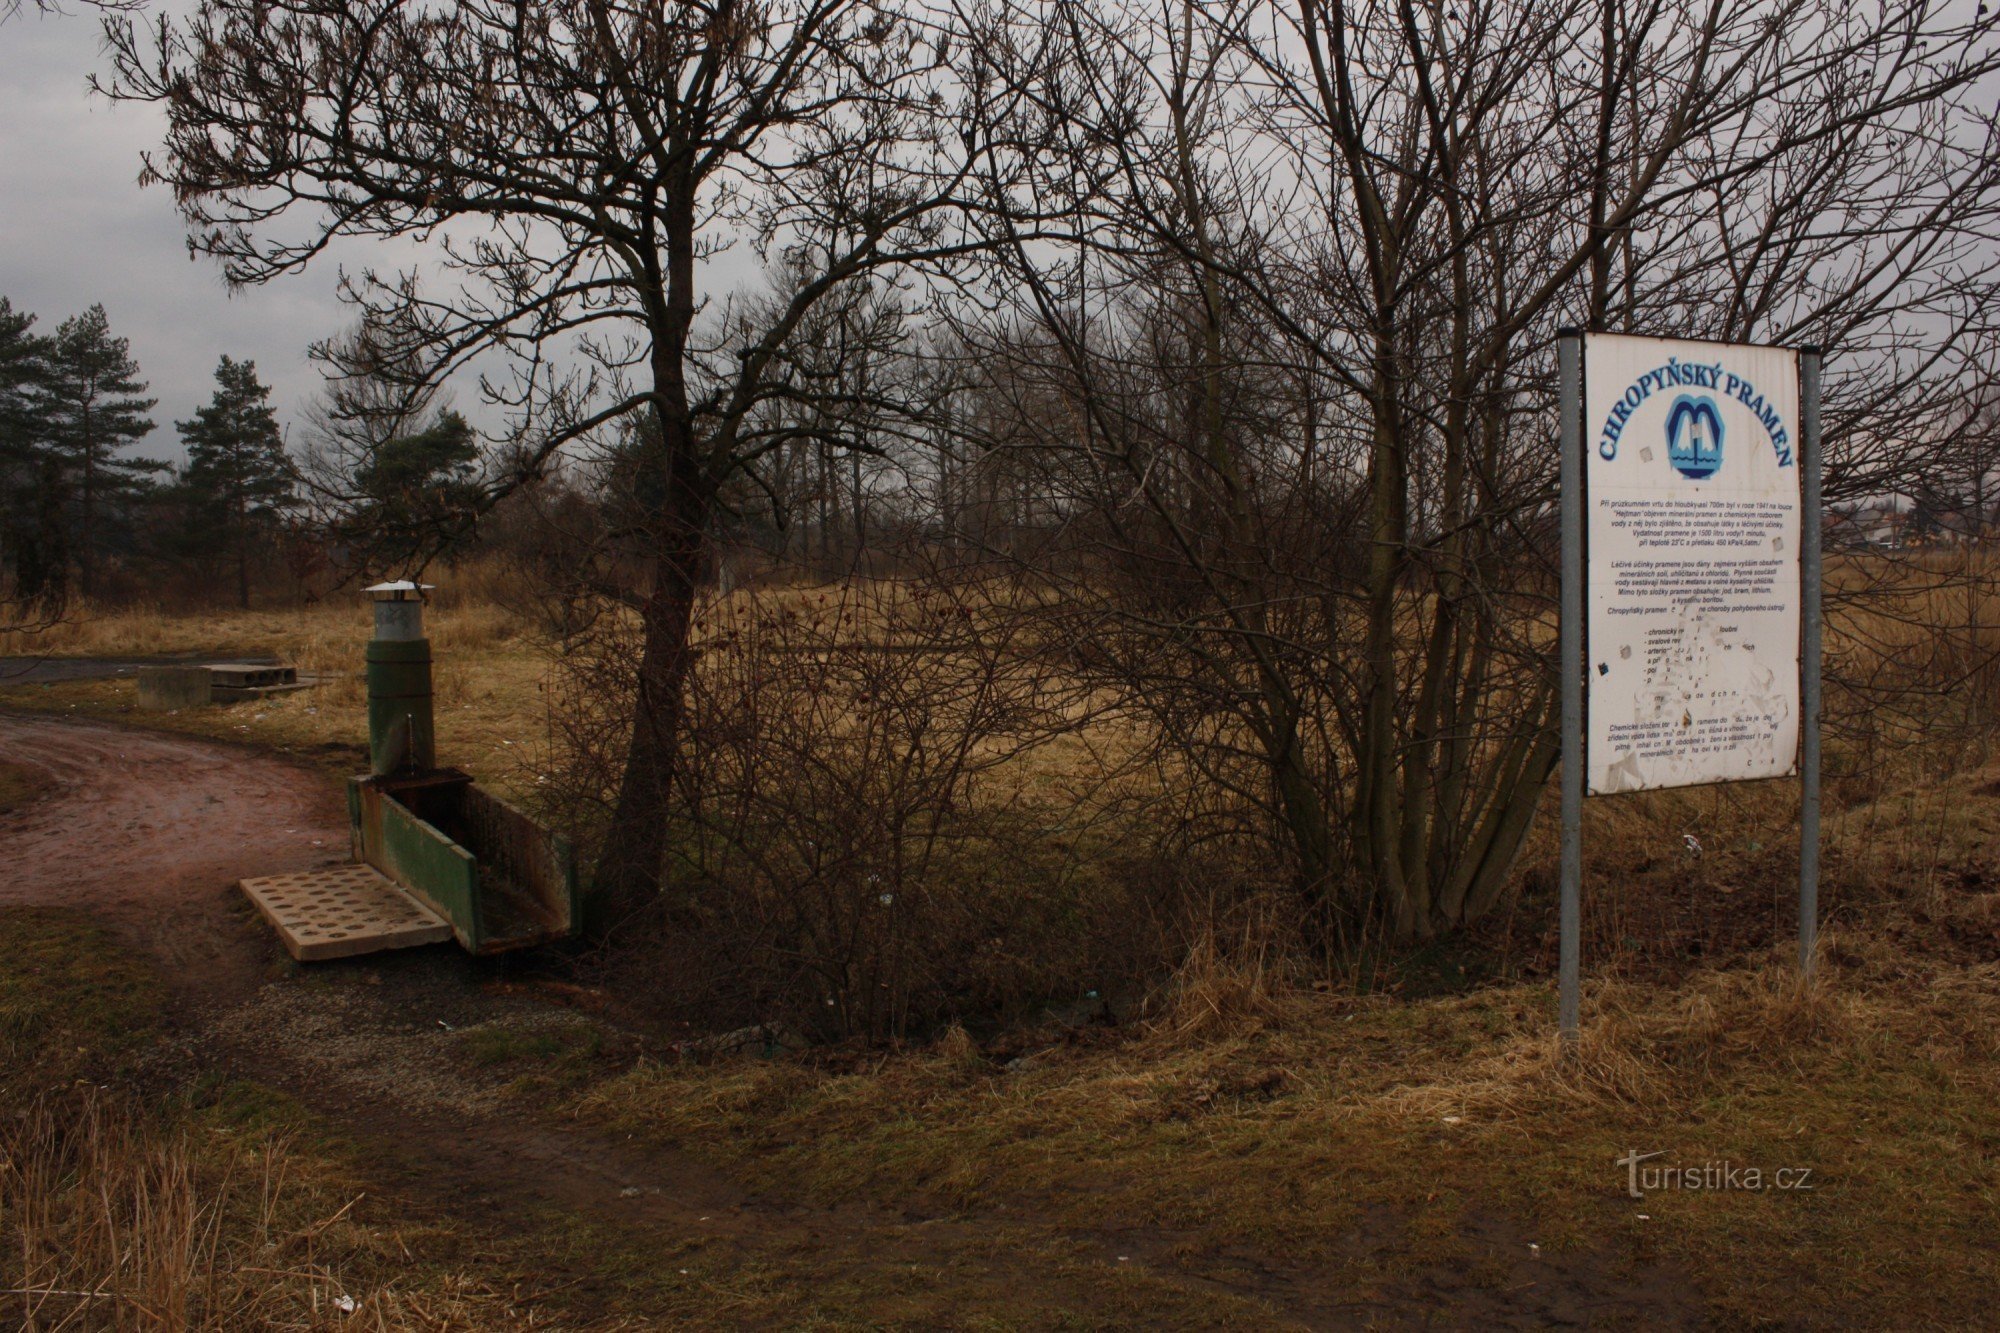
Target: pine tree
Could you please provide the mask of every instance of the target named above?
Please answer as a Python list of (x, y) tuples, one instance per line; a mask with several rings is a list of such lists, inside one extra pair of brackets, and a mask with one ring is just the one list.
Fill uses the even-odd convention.
[(87, 600), (95, 593), (99, 555), (106, 544), (105, 520), (118, 503), (147, 489), (149, 476), (166, 468), (161, 462), (118, 456), (152, 430), (155, 423), (145, 415), (157, 401), (142, 396), (148, 385), (137, 378), (140, 369), (130, 356), (128, 340), (112, 336), (103, 306), (97, 305), (60, 325), (51, 344), (43, 410), (45, 445), (56, 466), (47, 473), (61, 488), (75, 519), (75, 550), (80, 576), (80, 591)]
[(197, 411), (194, 419), (176, 423), (189, 455), (181, 480), (189, 495), (197, 532), (207, 534), (234, 558), (239, 607), (250, 606), (249, 573), (252, 550), (260, 537), (272, 531), (285, 510), (294, 502), (293, 472), (274, 411), (269, 404), (270, 390), (256, 378), (254, 361), (236, 361), (224, 355), (216, 370), (217, 387), (210, 403)]
[(16, 311), (8, 298), (0, 295), (0, 466), (26, 454), (33, 446), (34, 398), (47, 377), (48, 341), (31, 331), (37, 316), (25, 311)]
[(43, 530), (49, 517), (38, 503), (49, 464), (42, 435), (40, 405), (48, 387), (50, 340), (32, 332), (34, 314), (15, 310), (8, 299), (0, 296), (0, 558), (12, 575), (12, 589), (6, 605), (40, 616), (53, 616), (62, 602), (61, 558), (50, 570), (51, 538), (59, 552), (60, 514), (52, 532)]
[(352, 537), (397, 560), (405, 560), (431, 546), (447, 543), (469, 525), (479, 502), (477, 435), (460, 413), (446, 409), (424, 428), (383, 440), (356, 466), (353, 481), (358, 495), (347, 529)]
[(5, 524), (0, 536), (11, 552), (17, 507), (26, 500), (38, 450), (34, 404), (47, 372), (47, 341), (31, 332), (36, 316), (25, 311), (16, 311), (8, 299), (0, 296), (0, 518)]

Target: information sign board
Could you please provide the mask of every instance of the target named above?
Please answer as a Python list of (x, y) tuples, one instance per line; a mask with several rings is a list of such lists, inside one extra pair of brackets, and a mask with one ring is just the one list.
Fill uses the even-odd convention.
[(1794, 350), (1591, 333), (1583, 345), (1586, 614), (1586, 762), (1588, 791), (1599, 794), (1796, 774), (1800, 732), (1801, 524), (1799, 361)]

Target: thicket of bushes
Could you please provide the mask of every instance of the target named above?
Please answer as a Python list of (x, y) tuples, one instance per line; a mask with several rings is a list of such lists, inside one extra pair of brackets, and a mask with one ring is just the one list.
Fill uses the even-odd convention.
[[(664, 1013), (718, 1027), (763, 1023), (809, 1039), (897, 1040), (960, 1024), (979, 1032), (1021, 1021), (1166, 1012), (1186, 993), (1307, 985), (1428, 990), (1553, 967), (1553, 825), (1545, 810), (1499, 911), (1477, 927), (1420, 949), (1393, 948), (1385, 929), (1303, 910), (1266, 804), (1218, 786), (1141, 710), (1077, 669), (1075, 648), (1022, 606), (1028, 592), (1004, 581), (965, 582), (906, 573), (904, 578), (741, 588), (705, 604), (676, 790), (673, 865), (658, 917), (612, 939), (603, 963)], [(1961, 553), (1907, 561), (1862, 556), (1837, 564), (1829, 652), (1828, 790), (1832, 810), (1874, 799), (1898, 785), (1964, 772), (1988, 759), (1999, 700), (1989, 630), (1999, 574), (1981, 555)], [(1660, 976), (1768, 947), (1794, 930), (1797, 784), (1782, 782), (1626, 796), (1591, 806), (1586, 936), (1593, 968)], [(589, 850), (616, 795), (635, 661), (633, 622), (605, 613), (587, 634), (557, 642), (550, 704), (555, 756), (549, 807)], [(1828, 914), (1838, 917), (1855, 887), (1837, 874), (1860, 832), (1830, 819)]]

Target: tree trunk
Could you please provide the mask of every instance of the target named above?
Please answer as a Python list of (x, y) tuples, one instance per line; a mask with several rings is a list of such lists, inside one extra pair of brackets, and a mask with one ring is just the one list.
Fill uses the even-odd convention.
[(94, 527), (95, 495), (95, 445), (90, 405), (86, 402), (83, 409), (82, 474), (78, 560), (80, 592), (84, 602), (89, 604), (95, 593)]
[(240, 491), (235, 504), (236, 534), (237, 578), (240, 609), (248, 610), (250, 606), (249, 579), (248, 574), (249, 562), (248, 555), (249, 535), (244, 503)]
[(817, 492), (819, 555), (822, 571), (832, 566), (832, 521), (831, 498), (835, 483), (830, 446), (821, 441), (817, 446), (817, 457), (819, 474)]
[(1399, 751), (1397, 728), (1400, 682), (1397, 659), (1397, 592), (1406, 541), (1407, 489), (1406, 460), (1395, 414), (1394, 352), (1385, 333), (1378, 338), (1373, 386), (1374, 428), (1369, 479), (1371, 544), (1366, 572), (1366, 700), (1361, 747), (1357, 757), (1356, 841), (1375, 887), (1388, 911), (1394, 936), (1402, 942), (1426, 938), (1430, 932), (1428, 895), (1415, 893), (1402, 860), (1402, 811), (1398, 781)]
[(652, 584), (641, 606), (642, 646), (626, 765), (605, 846), (594, 877), (586, 928), (600, 939), (656, 907), (664, 876), (674, 777), (692, 659), (690, 640), (696, 592), (704, 570), (715, 491), (690, 411), (684, 358), (694, 315), (694, 197), (692, 180), (681, 183), (667, 209), (667, 272), (648, 276), (663, 281), (662, 299), (654, 314), (654, 344), (650, 357), (659, 448), (641, 460), (637, 481), (641, 503), (654, 515)]
[(641, 609), (643, 643), (626, 765), (605, 848), (596, 871), (589, 929), (600, 937), (639, 916), (657, 901), (667, 850), (672, 783), (686, 704), (686, 684), (692, 664), (690, 637), (695, 593), (704, 556), (706, 516), (691, 503), (662, 543), (651, 590)]
[(861, 458), (857, 450), (851, 454), (852, 503), (855, 552), (849, 567), (859, 573), (866, 542), (865, 511), (863, 492)]

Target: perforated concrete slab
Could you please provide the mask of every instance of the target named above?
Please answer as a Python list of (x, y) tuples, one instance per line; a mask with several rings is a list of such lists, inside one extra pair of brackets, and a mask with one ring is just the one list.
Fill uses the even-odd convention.
[(453, 937), (450, 925), (373, 868), (362, 864), (352, 864), (325, 870), (242, 880), (239, 886), (276, 929), (287, 950), (299, 961), (323, 960), (443, 941)]

